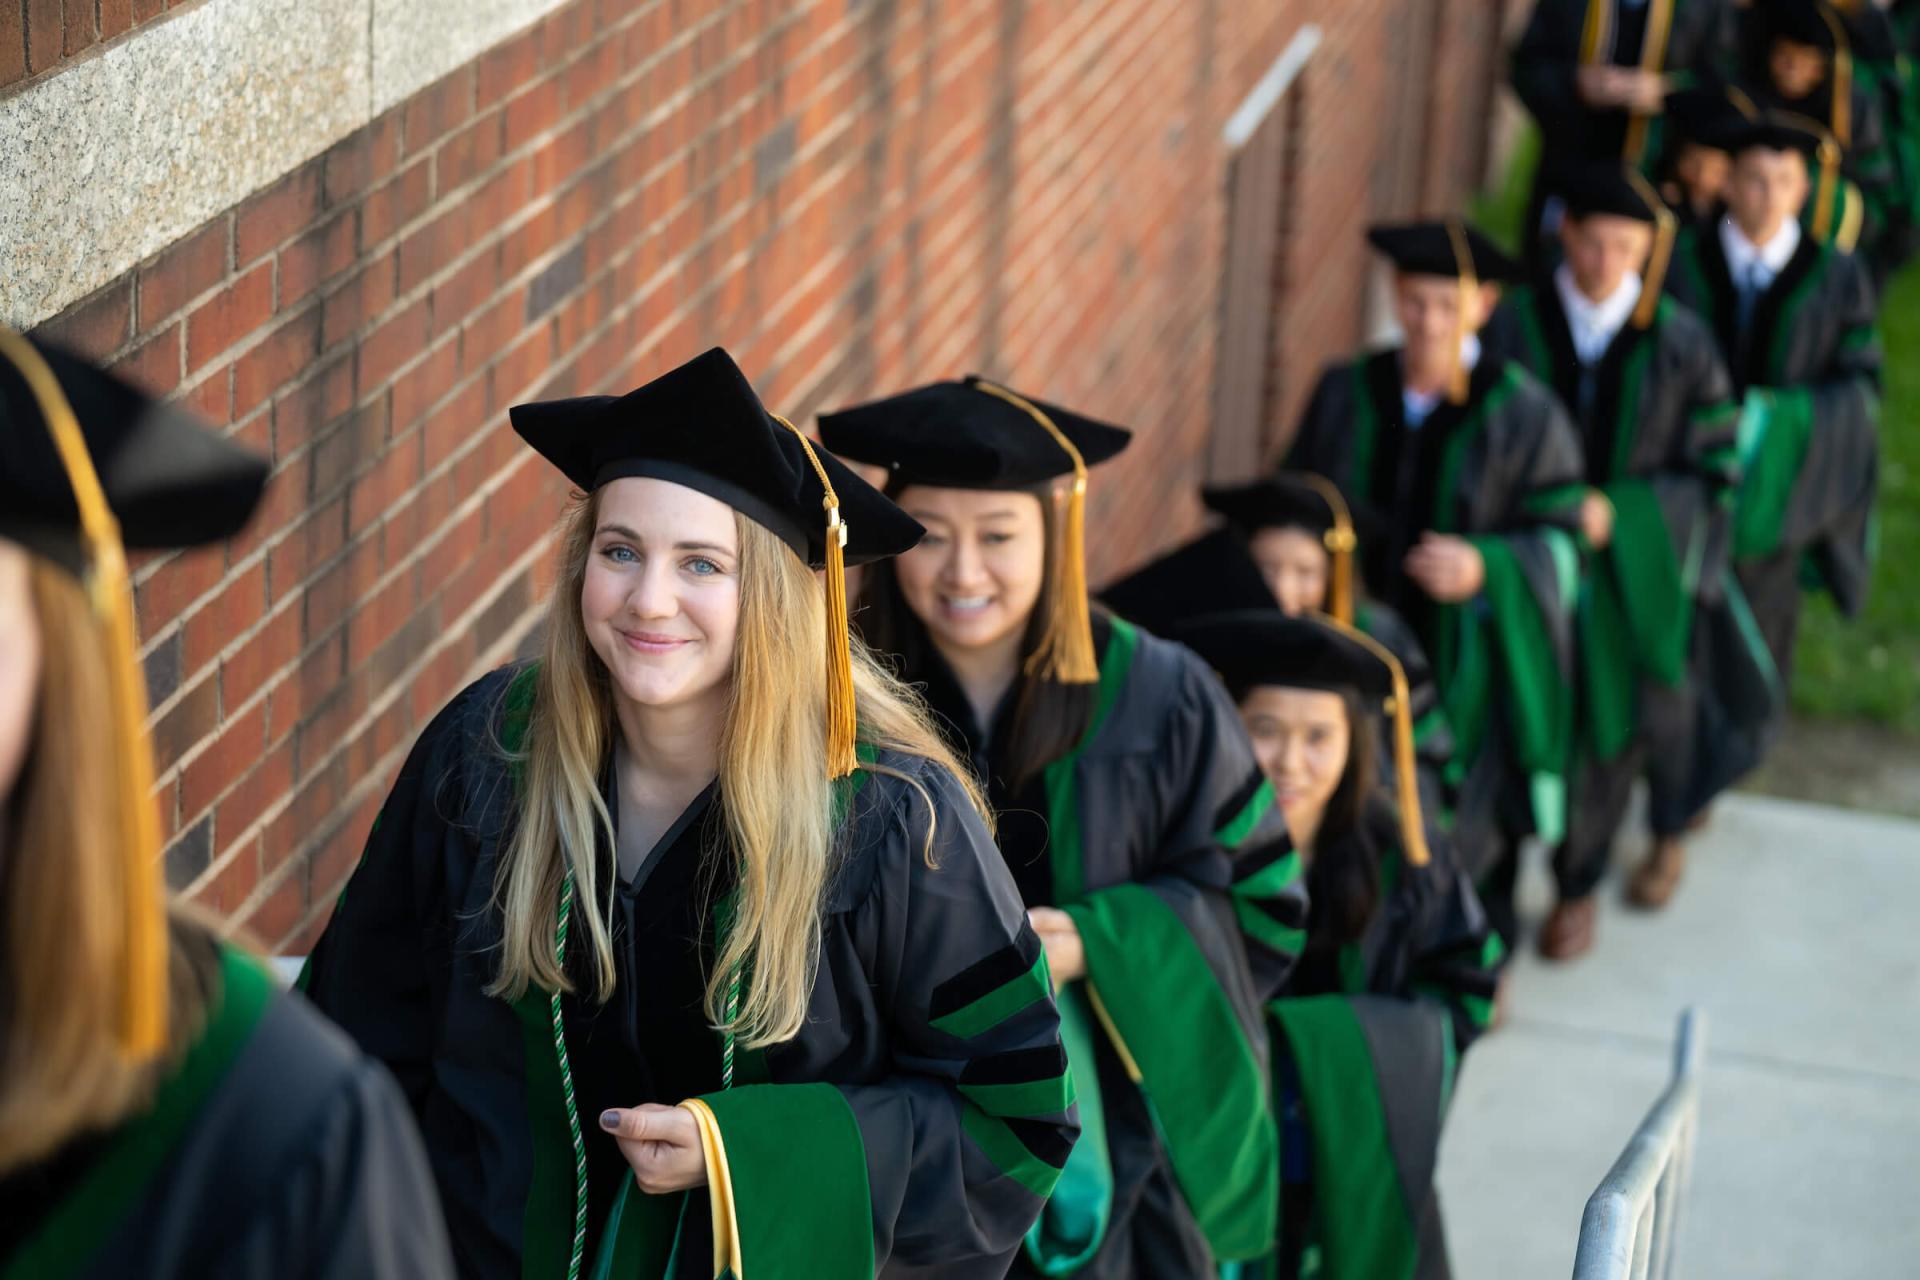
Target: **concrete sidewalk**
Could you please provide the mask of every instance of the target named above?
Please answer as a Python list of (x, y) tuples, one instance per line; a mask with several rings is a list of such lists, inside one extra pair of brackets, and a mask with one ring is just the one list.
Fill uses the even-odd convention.
[[(1677, 1012), (1688, 1003), (1701, 1005), (1710, 1021), (1701, 1132), (1677, 1273), (1689, 1277), (1920, 1277), (1920, 823), (1742, 795), (1720, 805), (1712, 829), (1695, 843), (1687, 881), (1668, 911), (1648, 916), (1621, 907), (1617, 882), (1605, 887), (1598, 946), (1571, 966), (1546, 966), (1528, 947), (1513, 966), (1505, 1026), (1473, 1048), (1466, 1061), (1444, 1140), (1439, 1178), (1456, 1274), (1465, 1277), (1568, 1277), (1584, 1203), (1666, 1081)], [(1541, 910), (1544, 872), (1522, 888)]]

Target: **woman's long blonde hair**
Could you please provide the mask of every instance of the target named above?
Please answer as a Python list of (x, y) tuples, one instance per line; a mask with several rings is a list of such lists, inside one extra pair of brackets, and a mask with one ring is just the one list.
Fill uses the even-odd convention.
[[(737, 889), (729, 927), (707, 982), (705, 1012), (713, 1023), (753, 1048), (792, 1039), (803, 1023), (816, 972), (823, 898), (837, 858), (835, 784), (828, 780), (826, 741), (825, 594), (815, 576), (774, 534), (744, 516), (736, 516), (740, 547), (739, 618), (718, 778)], [(584, 927), (593, 963), (593, 995), (604, 1002), (615, 984), (610, 925), (600, 905), (614, 826), (598, 785), (617, 731), (610, 677), (587, 638), (579, 604), (596, 522), (597, 496), (579, 500), (563, 525), (560, 572), (549, 604), (544, 657), (539, 666), (524, 739), (514, 757), (522, 776), (517, 821), (496, 878), (495, 898), (503, 917), (503, 954), (493, 993), (513, 1000), (528, 989), (573, 990), (554, 949), (559, 895), (567, 872), (574, 878), (574, 920)], [(857, 640), (851, 654), (861, 742), (931, 761), (954, 775), (984, 818), (985, 802), (912, 693), (880, 668)], [(747, 974), (735, 1016), (727, 1020), (727, 990), (735, 971)], [(931, 861), (937, 816), (923, 788), (928, 814), (922, 854)]]
[[(44, 1157), (76, 1134), (105, 1129), (146, 1100), (155, 1078), (157, 1062), (128, 1056), (122, 1043), (130, 885), (124, 872), (125, 792), (103, 762), (104, 744), (126, 729), (115, 722), (108, 664), (132, 658), (114, 652), (112, 633), (102, 626), (83, 587), (61, 568), (29, 556), (29, 590), (43, 658), (30, 746), (12, 794), (0, 807), (5, 857), (0, 869), (0, 1173)], [(176, 1049), (197, 1028), (207, 1001), (204, 985), (175, 946), (169, 957), (172, 997), (167, 1040)], [(151, 908), (157, 915), (166, 909), (156, 897)]]

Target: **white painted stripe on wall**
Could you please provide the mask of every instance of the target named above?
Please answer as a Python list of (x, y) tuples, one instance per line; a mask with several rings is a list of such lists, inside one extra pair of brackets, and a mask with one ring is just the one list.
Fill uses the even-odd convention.
[(404, 99), (565, 3), (561, 0), (208, 0), (0, 99), (0, 320), (22, 328), (46, 320), (305, 162)]
[(1237, 149), (1245, 144), (1292, 84), (1323, 39), (1319, 25), (1309, 23), (1301, 27), (1255, 86), (1236, 108), (1223, 128), (1223, 140), (1229, 148)]

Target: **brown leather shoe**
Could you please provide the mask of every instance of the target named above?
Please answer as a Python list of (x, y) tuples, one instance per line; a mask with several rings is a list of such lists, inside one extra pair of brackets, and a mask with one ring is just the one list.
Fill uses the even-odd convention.
[(1591, 895), (1584, 898), (1560, 901), (1542, 926), (1538, 941), (1539, 953), (1548, 960), (1563, 961), (1574, 959), (1590, 950), (1594, 944), (1597, 906), (1595, 898)]
[(1633, 872), (1628, 881), (1627, 896), (1630, 904), (1644, 909), (1655, 910), (1664, 907), (1676, 892), (1685, 868), (1685, 845), (1679, 838), (1665, 837), (1654, 842), (1645, 860)]

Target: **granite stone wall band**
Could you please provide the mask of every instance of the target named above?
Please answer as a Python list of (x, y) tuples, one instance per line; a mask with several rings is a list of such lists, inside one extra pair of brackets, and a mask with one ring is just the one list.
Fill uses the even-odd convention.
[(307, 0), (212, 0), (140, 29), (95, 56), (79, 60), (0, 99), (0, 179), (9, 194), (0, 206), (0, 321), (26, 328), (45, 320), (290, 171), (404, 99), (560, 6), (559, 0)]

